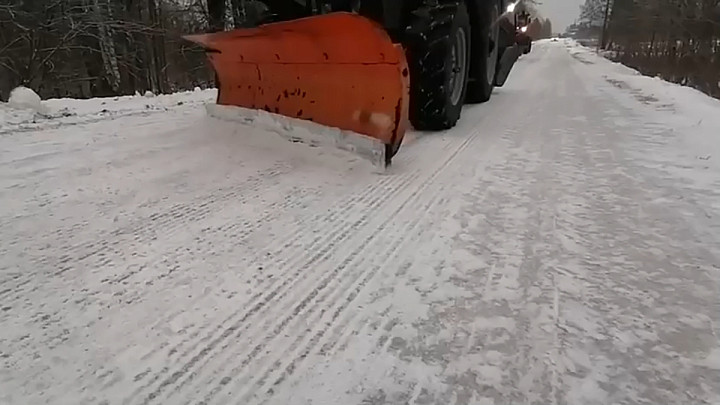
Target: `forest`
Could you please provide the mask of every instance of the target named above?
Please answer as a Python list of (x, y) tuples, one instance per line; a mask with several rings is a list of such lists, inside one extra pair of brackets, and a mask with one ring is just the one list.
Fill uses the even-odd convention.
[(217, 6), (209, 8), (205, 0), (9, 0), (0, 5), (0, 99), (5, 100), (16, 85), (23, 84), (33, 89), (42, 97), (68, 97), (81, 98), (129, 94), (150, 90), (157, 94), (187, 89), (212, 86), (213, 81), (202, 51), (180, 37), (189, 33), (204, 32), (221, 24), (242, 25), (244, 0), (231, 0), (234, 7), (227, 7), (228, 15), (217, 15)]
[(720, 99), (720, 0), (587, 0), (581, 8), (580, 25), (587, 32), (594, 32), (600, 40), (599, 45), (611, 58), (650, 76), (657, 76), (665, 80), (692, 87)]
[[(203, 53), (199, 48), (182, 39), (182, 35), (251, 25), (262, 10), (262, 3), (255, 0), (4, 0), (0, 5), (0, 100), (7, 100), (10, 91), (20, 83), (33, 89), (43, 98), (71, 97), (82, 98), (133, 94), (149, 90), (156, 94), (213, 86), (213, 78)], [(549, 37), (552, 31), (550, 19), (533, 18), (529, 31), (535, 39)]]

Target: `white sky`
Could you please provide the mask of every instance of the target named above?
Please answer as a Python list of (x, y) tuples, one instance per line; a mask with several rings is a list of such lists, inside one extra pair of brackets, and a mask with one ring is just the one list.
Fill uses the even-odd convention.
[(579, 6), (584, 3), (584, 0), (538, 0), (539, 5), (537, 6), (538, 10), (544, 18), (548, 18), (552, 21), (553, 31), (562, 33), (568, 25), (572, 24), (579, 16), (580, 11)]

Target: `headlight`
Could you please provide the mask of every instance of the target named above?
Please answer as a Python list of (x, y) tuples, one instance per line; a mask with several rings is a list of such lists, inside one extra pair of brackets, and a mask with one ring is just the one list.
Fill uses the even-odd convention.
[(525, 33), (526, 32), (528, 27), (527, 26), (523, 26), (522, 28), (521, 26), (521, 32)]

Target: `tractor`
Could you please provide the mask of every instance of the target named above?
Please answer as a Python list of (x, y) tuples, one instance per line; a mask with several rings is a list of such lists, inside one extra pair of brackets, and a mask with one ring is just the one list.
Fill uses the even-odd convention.
[(450, 129), (459, 121), (464, 103), (481, 103), (490, 99), (494, 87), (504, 85), (513, 65), (523, 51), (514, 10), (516, 4), (498, 0), (253, 0), (245, 3), (257, 21), (244, 22), (244, 27), (228, 31), (191, 35), (184, 37), (203, 46), (215, 70), (219, 89), (217, 104), (253, 109), (310, 121), (372, 138), (382, 144), (383, 165), (388, 166), (402, 143), (404, 132), (411, 127), (425, 132)]

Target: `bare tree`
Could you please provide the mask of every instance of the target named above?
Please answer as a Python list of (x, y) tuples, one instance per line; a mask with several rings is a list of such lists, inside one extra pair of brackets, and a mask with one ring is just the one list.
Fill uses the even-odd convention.
[(20, 84), (31, 87), (44, 97), (72, 96), (83, 97), (131, 94), (137, 91), (151, 90), (161, 92), (210, 85), (212, 81), (203, 52), (180, 37), (185, 34), (208, 30), (211, 14), (204, 0), (56, 0), (34, 1), (6, 0), (0, 6), (0, 98), (6, 99), (11, 89)]
[(113, 36), (113, 29), (105, 22), (112, 21), (111, 7), (108, 0), (94, 0), (94, 9), (96, 16), (96, 22), (98, 29), (100, 50), (106, 74), (111, 88), (116, 92), (120, 92), (120, 83), (121, 81), (115, 44)]
[[(648, 75), (659, 76), (667, 80), (693, 87), (716, 97), (720, 98), (720, 0), (622, 0), (614, 1), (602, 0), (605, 4), (605, 27), (600, 45), (605, 49), (611, 50), (617, 60)], [(601, 0), (587, 0), (581, 11), (581, 17), (588, 21), (596, 21)]]

